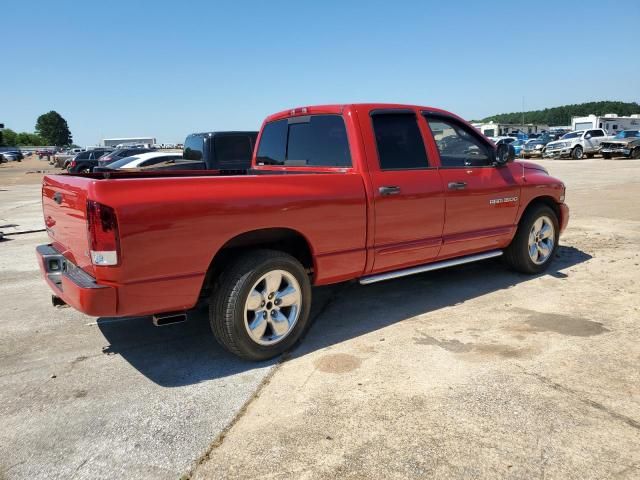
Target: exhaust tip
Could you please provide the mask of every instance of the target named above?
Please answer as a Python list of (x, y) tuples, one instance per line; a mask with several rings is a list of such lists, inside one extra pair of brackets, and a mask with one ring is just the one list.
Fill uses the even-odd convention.
[(58, 296), (54, 295), (51, 296), (52, 305), (55, 307), (62, 307), (67, 306), (67, 304), (63, 299)]
[(178, 312), (180, 313), (157, 314), (152, 317), (153, 324), (158, 327), (171, 325), (184, 322), (187, 320), (187, 316), (186, 312)]

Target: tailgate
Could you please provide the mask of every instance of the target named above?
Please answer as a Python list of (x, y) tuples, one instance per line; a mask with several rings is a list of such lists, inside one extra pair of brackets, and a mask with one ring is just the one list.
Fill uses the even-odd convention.
[(88, 252), (89, 250), (86, 217), (87, 189), (92, 180), (91, 178), (69, 176), (63, 175), (44, 176), (42, 191), (43, 215), (48, 234), (52, 241), (54, 247), (68, 259), (92, 275), (93, 269)]

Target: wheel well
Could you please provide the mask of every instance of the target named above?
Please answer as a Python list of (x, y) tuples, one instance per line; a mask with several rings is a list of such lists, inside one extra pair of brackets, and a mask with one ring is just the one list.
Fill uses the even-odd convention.
[(313, 258), (310, 246), (306, 238), (295, 230), (284, 228), (270, 228), (246, 232), (235, 237), (226, 242), (218, 251), (213, 258), (208, 268), (202, 287), (200, 298), (208, 297), (215, 280), (230, 262), (247, 250), (260, 249), (267, 249), (276, 250), (288, 253), (298, 260), (309, 274), (313, 275)]
[(521, 219), (525, 216), (527, 212), (539, 205), (545, 205), (551, 208), (555, 213), (557, 217), (559, 223), (562, 224), (562, 213), (559, 206), (557, 202), (553, 197), (549, 196), (543, 196), (532, 199), (523, 212), (520, 218)]

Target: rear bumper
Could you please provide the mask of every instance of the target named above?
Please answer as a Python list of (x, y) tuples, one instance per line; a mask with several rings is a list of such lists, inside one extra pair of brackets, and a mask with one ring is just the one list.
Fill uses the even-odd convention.
[(115, 287), (107, 286), (98, 284), (94, 278), (71, 262), (50, 245), (40, 245), (36, 249), (41, 271), (45, 280), (54, 294), (63, 299), (67, 304), (88, 315), (95, 316), (115, 316), (117, 312), (117, 291)]
[(569, 208), (566, 204), (562, 203), (563, 204), (559, 204), (560, 212), (561, 213), (560, 217), (560, 233), (564, 232), (568, 224), (569, 219), (570, 215)]

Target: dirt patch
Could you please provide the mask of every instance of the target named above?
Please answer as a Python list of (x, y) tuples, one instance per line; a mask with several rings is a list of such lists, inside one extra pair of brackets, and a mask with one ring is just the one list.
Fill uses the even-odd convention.
[(514, 309), (519, 313), (526, 315), (528, 318), (525, 323), (530, 331), (539, 332), (552, 332), (561, 334), (561, 335), (585, 337), (598, 335), (611, 331), (604, 327), (602, 323), (589, 320), (581, 317), (559, 314), (554, 314), (541, 312), (525, 309)]
[(338, 374), (350, 372), (358, 368), (361, 363), (361, 359), (352, 355), (344, 354), (332, 354), (328, 355), (325, 355), (315, 362), (315, 366), (317, 370), (327, 373), (334, 373)]

